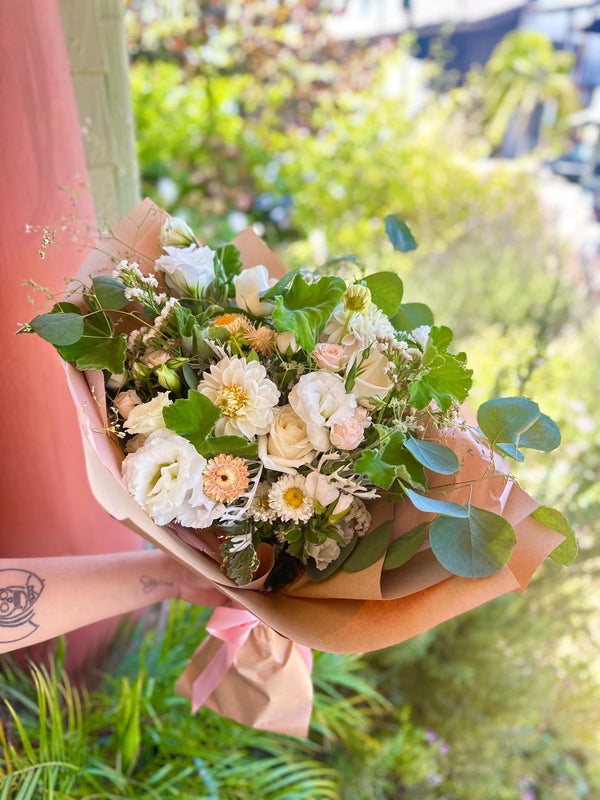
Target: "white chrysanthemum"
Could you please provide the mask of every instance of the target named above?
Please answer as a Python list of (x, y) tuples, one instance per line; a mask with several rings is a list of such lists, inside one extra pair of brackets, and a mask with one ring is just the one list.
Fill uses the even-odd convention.
[(235, 356), (222, 358), (217, 364), (212, 364), (209, 371), (203, 373), (203, 377), (198, 386), (198, 391), (208, 397), (221, 411), (222, 416), (217, 420), (215, 427), (215, 435), (242, 435), (251, 440), (257, 435), (266, 434), (270, 429), (274, 414), (273, 410), (279, 400), (279, 392), (276, 386), (267, 376), (265, 367), (257, 361), (247, 362), (245, 358)]
[(346, 393), (344, 382), (339, 376), (323, 370), (319, 370), (301, 376), (298, 382), (289, 394), (289, 402), (295, 412), (305, 424), (308, 437), (314, 448), (319, 451), (325, 451), (331, 446), (327, 429), (339, 422), (345, 422), (353, 416), (356, 405), (356, 396)]
[(431, 326), (426, 325), (422, 325), (412, 330), (409, 335), (420, 347), (424, 351), (428, 341), (431, 330)]
[(268, 522), (273, 521), (276, 517), (275, 512), (270, 505), (269, 500), (269, 492), (272, 486), (268, 483), (264, 482), (259, 484), (247, 513), (250, 518), (259, 522)]
[(122, 475), (127, 489), (134, 499), (158, 525), (164, 525), (176, 519), (186, 524), (181, 518), (191, 504), (199, 500), (198, 491), (202, 486), (202, 473), (206, 465), (206, 461), (189, 441), (169, 430), (158, 430), (151, 434), (140, 448), (126, 456), (122, 466)]
[(365, 312), (351, 314), (346, 327), (348, 315), (342, 302), (335, 309), (325, 327), (321, 340), (330, 343), (341, 344), (349, 355), (365, 349), (371, 345), (379, 338), (394, 338), (395, 331), (391, 323), (385, 314), (372, 303), (368, 307)]
[(271, 488), (269, 492), (269, 503), (278, 517), (284, 521), (306, 521), (314, 515), (314, 505), (306, 486), (306, 479), (300, 475), (286, 475), (277, 481)]
[(156, 262), (156, 268), (164, 272), (167, 283), (174, 289), (186, 295), (191, 290), (194, 295), (199, 295), (202, 289), (215, 279), (214, 264), (215, 253), (207, 246), (200, 247), (193, 244), (185, 248), (170, 246), (164, 248), (167, 254), (158, 258)]
[(123, 426), (129, 433), (138, 434), (149, 434), (155, 431), (166, 428), (162, 413), (164, 408), (172, 403), (167, 392), (161, 392), (150, 401), (136, 406), (131, 410)]

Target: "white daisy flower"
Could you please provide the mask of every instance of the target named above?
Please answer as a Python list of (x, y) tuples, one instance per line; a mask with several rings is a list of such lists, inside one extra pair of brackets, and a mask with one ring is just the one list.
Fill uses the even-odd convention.
[(306, 487), (306, 478), (300, 475), (285, 475), (276, 482), (269, 491), (269, 503), (278, 517), (284, 521), (306, 521), (314, 515), (314, 508), (313, 501)]
[(272, 486), (268, 483), (264, 482), (260, 483), (255, 493), (251, 504), (248, 510), (248, 516), (255, 521), (260, 522), (267, 522), (272, 521), (277, 517), (269, 502), (269, 492)]
[(372, 303), (368, 307), (363, 313), (351, 313), (349, 317), (342, 302), (335, 309), (326, 325), (321, 340), (331, 343), (340, 344), (346, 349), (346, 353), (350, 355), (365, 349), (374, 343), (378, 338), (391, 339), (395, 337), (395, 329), (385, 314)]
[(276, 386), (267, 376), (265, 367), (257, 361), (247, 362), (245, 358), (235, 356), (222, 358), (217, 364), (212, 364), (209, 371), (203, 373), (203, 377), (198, 386), (198, 391), (208, 397), (221, 411), (222, 416), (215, 423), (215, 435), (241, 435), (251, 440), (257, 435), (266, 434), (270, 429), (280, 394)]

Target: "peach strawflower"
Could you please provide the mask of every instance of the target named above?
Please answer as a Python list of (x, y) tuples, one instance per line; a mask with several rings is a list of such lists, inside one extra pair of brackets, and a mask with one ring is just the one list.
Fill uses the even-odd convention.
[(266, 326), (260, 325), (255, 331), (245, 332), (244, 338), (253, 348), (258, 353), (265, 356), (271, 355), (275, 350), (276, 332)]
[(204, 492), (208, 498), (222, 503), (231, 502), (243, 495), (249, 485), (249, 475), (247, 467), (242, 459), (228, 454), (220, 454), (208, 461), (203, 473), (203, 486)]
[(215, 326), (225, 327), (232, 335), (238, 333), (241, 329), (246, 334), (252, 333), (255, 329), (249, 318), (242, 314), (224, 314), (217, 318), (214, 323)]

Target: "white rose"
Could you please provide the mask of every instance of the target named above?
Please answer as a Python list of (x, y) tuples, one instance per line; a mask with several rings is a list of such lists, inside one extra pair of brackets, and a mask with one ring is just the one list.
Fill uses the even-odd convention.
[(167, 524), (180, 516), (187, 499), (195, 488), (202, 485), (202, 474), (207, 462), (190, 442), (169, 430), (159, 430), (151, 434), (142, 447), (135, 452), (126, 456), (122, 466), (122, 474), (126, 488), (135, 500), (159, 526)]
[(382, 351), (375, 347), (371, 351), (370, 355), (362, 365), (360, 369), (353, 388), (353, 392), (356, 396), (360, 405), (371, 410), (373, 406), (367, 398), (375, 396), (384, 399), (393, 385), (393, 384), (385, 370), (390, 365), (390, 361)]
[(234, 277), (235, 290), (236, 296), (236, 303), (239, 308), (248, 311), (256, 316), (265, 316), (271, 313), (274, 307), (273, 303), (260, 301), (259, 292), (265, 291), (272, 287), (277, 281), (269, 276), (268, 272), (265, 266), (259, 265), (256, 267), (244, 270), (238, 275)]
[(161, 245), (165, 248), (171, 246), (171, 247), (184, 248), (197, 243), (196, 238), (193, 232), (186, 222), (180, 218), (167, 216), (162, 225), (161, 230)]
[(316, 450), (325, 451), (331, 446), (327, 429), (339, 422), (345, 421), (354, 415), (354, 410), (356, 406), (356, 398), (345, 391), (344, 381), (335, 374), (320, 370), (302, 376), (289, 394), (289, 401), (295, 411), (305, 423), (309, 439)]
[(295, 335), (293, 332), (286, 332), (278, 334), (276, 341), (277, 348), (279, 352), (289, 357), (299, 350), (299, 346), (297, 343)]
[(292, 475), (298, 467), (310, 463), (316, 455), (308, 436), (305, 424), (289, 404), (275, 410), (275, 416), (268, 435), (261, 435), (258, 440), (259, 456), (266, 468)]
[(207, 246), (200, 247), (193, 244), (185, 248), (170, 246), (165, 247), (167, 255), (159, 257), (156, 261), (156, 267), (165, 273), (166, 281), (171, 288), (185, 295), (190, 294), (197, 297), (203, 288), (215, 280), (214, 263), (215, 253)]
[(123, 426), (129, 433), (142, 434), (149, 434), (155, 431), (166, 428), (164, 421), (162, 412), (164, 408), (172, 403), (167, 392), (162, 392), (150, 401), (134, 407), (130, 412)]

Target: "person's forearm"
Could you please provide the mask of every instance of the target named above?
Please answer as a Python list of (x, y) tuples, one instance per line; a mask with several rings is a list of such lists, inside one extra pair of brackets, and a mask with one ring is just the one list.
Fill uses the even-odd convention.
[(158, 549), (106, 555), (0, 560), (0, 653), (9, 651), (51, 638), (87, 624), (131, 611), (161, 600), (178, 595), (178, 577), (181, 567)]

